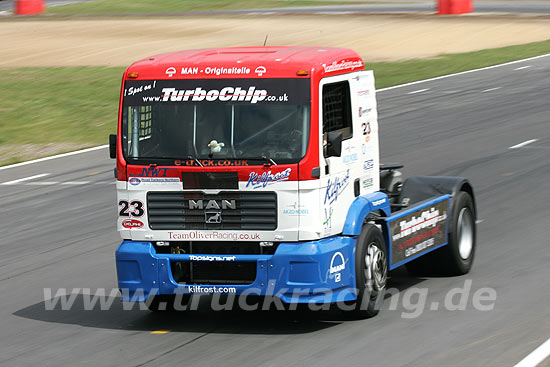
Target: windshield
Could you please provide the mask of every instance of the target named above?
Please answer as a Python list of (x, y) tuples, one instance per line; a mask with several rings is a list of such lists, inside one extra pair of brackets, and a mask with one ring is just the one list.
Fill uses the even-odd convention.
[[(129, 81), (125, 82), (122, 125), (124, 154), (127, 159), (147, 163), (195, 165), (223, 161), (225, 165), (245, 165), (250, 160), (268, 161), (275, 164), (296, 163), (305, 155), (309, 138), (309, 79), (219, 79), (215, 80), (185, 80)], [(159, 160), (170, 160), (171, 162), (159, 162)]]

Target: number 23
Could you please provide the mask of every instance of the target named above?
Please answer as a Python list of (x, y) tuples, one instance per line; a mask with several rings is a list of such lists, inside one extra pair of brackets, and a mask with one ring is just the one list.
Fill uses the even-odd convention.
[(119, 216), (126, 217), (140, 217), (144, 215), (143, 203), (140, 201), (136, 200), (129, 202), (125, 200), (120, 200), (118, 204), (121, 208), (119, 212)]

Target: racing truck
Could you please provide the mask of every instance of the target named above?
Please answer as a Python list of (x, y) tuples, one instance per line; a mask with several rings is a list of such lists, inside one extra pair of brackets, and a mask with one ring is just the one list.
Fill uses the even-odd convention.
[(380, 164), (378, 119), (374, 73), (366, 68), (360, 56), (350, 49), (322, 47), (249, 47), (190, 50), (152, 56), (134, 63), (124, 71), (119, 107), (118, 134), (109, 136), (110, 157), (117, 159), (115, 169), (118, 209), (118, 230), (123, 240), (116, 252), (117, 278), (123, 301), (146, 302), (151, 311), (163, 310), (178, 297), (187, 299), (194, 294), (232, 294), (239, 296), (275, 297), (283, 304), (343, 304), (352, 315), (361, 318), (377, 315), (388, 280), (388, 272), (401, 266), (416, 274), (425, 272), (452, 275), (467, 274), (473, 263), (476, 241), (476, 208), (473, 187), (465, 177), (416, 176), (403, 179), (399, 163)]

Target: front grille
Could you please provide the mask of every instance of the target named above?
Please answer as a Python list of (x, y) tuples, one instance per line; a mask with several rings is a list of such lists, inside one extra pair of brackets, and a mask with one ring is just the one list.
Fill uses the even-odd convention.
[(278, 247), (279, 243), (274, 243), (272, 246), (262, 247), (259, 242), (231, 241), (170, 241), (169, 246), (158, 246), (156, 242), (153, 242), (157, 254), (190, 254), (225, 255), (273, 255)]
[(171, 261), (171, 267), (174, 280), (178, 283), (188, 284), (207, 285), (240, 284), (251, 284), (255, 281), (257, 264), (256, 262), (199, 262), (177, 261)]
[(154, 230), (275, 230), (277, 226), (277, 198), (274, 192), (234, 192), (221, 192), (217, 194), (207, 194), (200, 192), (148, 192), (147, 199), (149, 227)]

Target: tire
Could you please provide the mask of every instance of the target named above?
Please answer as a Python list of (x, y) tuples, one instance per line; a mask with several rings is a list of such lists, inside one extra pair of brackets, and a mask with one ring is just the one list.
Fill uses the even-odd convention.
[(449, 224), (448, 245), (423, 256), (405, 265), (410, 273), (417, 275), (434, 275), (443, 276), (462, 275), (469, 272), (473, 264), (475, 254), (476, 240), (476, 215), (472, 198), (468, 193), (460, 191), (454, 199)]
[[(181, 295), (178, 297), (175, 295), (156, 295), (151, 297), (146, 301), (146, 305), (150, 311), (155, 312), (171, 312), (175, 311), (180, 310), (185, 306), (191, 297), (188, 295)], [(176, 302), (178, 302), (178, 307), (176, 307)]]
[(462, 275), (469, 272), (473, 264), (475, 254), (476, 240), (476, 214), (471, 196), (465, 192), (459, 192), (455, 199), (452, 210), (452, 220), (449, 224), (449, 244), (440, 249), (440, 264), (442, 267), (442, 272), (451, 275)]
[(351, 312), (352, 316), (359, 319), (369, 318), (378, 314), (382, 302), (388, 274), (387, 255), (385, 246), (381, 231), (378, 227), (373, 224), (366, 224), (363, 228), (361, 233), (357, 241), (355, 260), (356, 284), (358, 293), (357, 301), (355, 301), (354, 308)]

